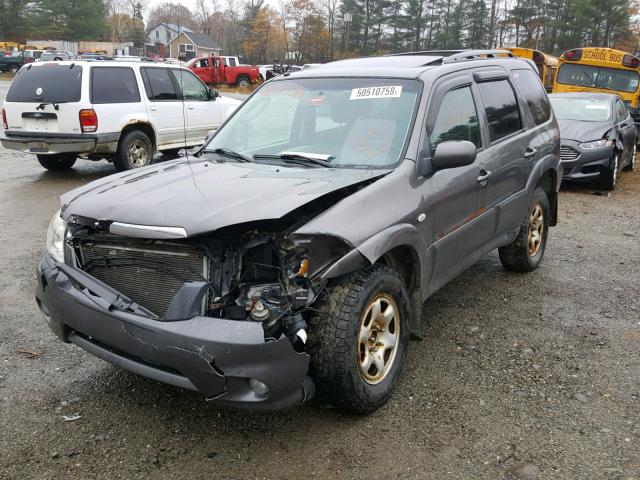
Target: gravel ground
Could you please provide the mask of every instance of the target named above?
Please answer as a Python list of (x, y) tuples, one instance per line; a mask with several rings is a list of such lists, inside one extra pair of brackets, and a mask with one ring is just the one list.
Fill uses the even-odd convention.
[(35, 265), (44, 251), (46, 227), (62, 192), (113, 172), (107, 162), (79, 162), (72, 172), (57, 174), (42, 170), (33, 157), (0, 149), (0, 334), (0, 479), (180, 478), (269, 479), (273, 478), (468, 479), (640, 479), (640, 296), (640, 173), (623, 173), (617, 191), (605, 196), (589, 187), (573, 186), (560, 195), (560, 225), (552, 230), (542, 268), (528, 275), (505, 273), (495, 252), (490, 254), (427, 301), (428, 335), (424, 341), (412, 343), (402, 382), (389, 404), (368, 417), (349, 416), (316, 402), (288, 412), (262, 414), (224, 409), (207, 403), (199, 395), (135, 376), (58, 341), (45, 325), (34, 303)]

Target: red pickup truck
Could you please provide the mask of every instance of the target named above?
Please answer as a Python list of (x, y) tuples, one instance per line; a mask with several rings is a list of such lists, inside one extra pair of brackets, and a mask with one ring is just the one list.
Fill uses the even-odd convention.
[(216, 85), (223, 84), (241, 87), (247, 87), (258, 81), (259, 69), (255, 66), (245, 66), (241, 65), (232, 67), (226, 65), (220, 56), (209, 56), (207, 57), (198, 57), (189, 61), (186, 66), (197, 74), (202, 81), (209, 85)]

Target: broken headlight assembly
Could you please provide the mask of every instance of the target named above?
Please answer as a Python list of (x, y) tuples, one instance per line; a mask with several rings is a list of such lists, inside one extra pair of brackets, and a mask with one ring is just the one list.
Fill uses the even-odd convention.
[(55, 261), (63, 263), (64, 261), (64, 243), (66, 232), (66, 224), (60, 215), (61, 211), (59, 209), (53, 216), (48, 227), (46, 244), (48, 253)]
[(613, 145), (613, 141), (611, 140), (605, 139), (601, 139), (599, 140), (582, 143), (578, 144), (580, 148), (588, 150), (592, 149), (601, 148)]

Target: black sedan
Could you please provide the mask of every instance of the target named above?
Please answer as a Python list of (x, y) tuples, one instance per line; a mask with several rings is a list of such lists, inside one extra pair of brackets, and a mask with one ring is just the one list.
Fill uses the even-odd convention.
[(635, 162), (636, 148), (636, 130), (633, 120), (620, 97), (614, 94), (580, 93), (551, 94), (549, 97), (560, 127), (561, 141), (561, 158), (563, 170), (563, 180), (596, 180), (605, 190), (613, 190), (616, 185), (619, 172), (624, 169), (632, 170)]

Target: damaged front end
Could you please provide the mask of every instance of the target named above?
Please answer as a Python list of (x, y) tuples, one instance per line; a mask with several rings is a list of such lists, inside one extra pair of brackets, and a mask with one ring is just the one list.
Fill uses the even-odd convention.
[(133, 236), (126, 236), (111, 223), (71, 215), (66, 224), (63, 263), (46, 256), (39, 266), (38, 304), (54, 332), (99, 357), (150, 378), (202, 392), (210, 399), (250, 408), (279, 409), (302, 403), (313, 396), (313, 383), (308, 376), (309, 355), (305, 351), (307, 320), (313, 304), (324, 287), (327, 269), (353, 249), (343, 241), (329, 236), (298, 236), (278, 222), (262, 221), (222, 228), (212, 233), (189, 238), (158, 238), (157, 232), (147, 235), (139, 231)]

